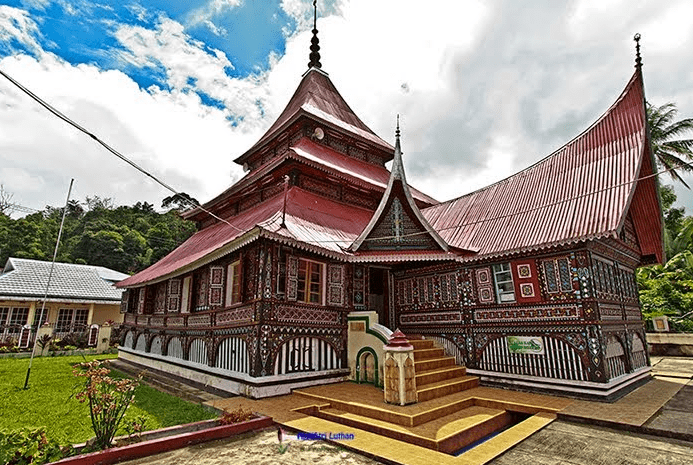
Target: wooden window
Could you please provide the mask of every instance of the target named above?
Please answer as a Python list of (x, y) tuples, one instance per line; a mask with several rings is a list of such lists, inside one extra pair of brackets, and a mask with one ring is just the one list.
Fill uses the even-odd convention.
[(226, 293), (226, 306), (241, 302), (241, 261), (238, 260), (228, 265)]
[(183, 279), (182, 291), (181, 304), (181, 313), (187, 313), (190, 311), (192, 292), (192, 276), (188, 276)]
[(48, 315), (50, 310), (47, 306), (42, 310), (41, 305), (36, 307), (32, 325), (37, 326), (35, 325), (42, 326), (48, 319)]
[(208, 309), (207, 298), (209, 277), (208, 276), (209, 272), (207, 268), (199, 270), (193, 274), (192, 311), (203, 311)]
[(80, 332), (85, 330), (86, 328), (88, 317), (88, 309), (60, 309), (58, 315), (55, 327), (56, 332)]
[(166, 309), (167, 295), (167, 282), (163, 282), (155, 285), (155, 300), (154, 313), (164, 313)]
[(180, 311), (181, 299), (181, 278), (174, 278), (169, 280), (168, 287), (167, 312), (176, 312)]
[(280, 297), (285, 295), (286, 291), (286, 268), (287, 266), (286, 253), (283, 247), (279, 246), (277, 248), (277, 259), (278, 263), (277, 270), (277, 293)]
[(0, 339), (8, 336), (17, 337), (22, 327), (28, 323), (28, 316), (29, 308), (16, 308), (2, 307), (0, 310)]
[(508, 303), (515, 302), (515, 296), (514, 287), (510, 265), (506, 263), (502, 264), (493, 265), (494, 279), (498, 303)]
[(324, 280), (323, 278), (324, 264), (299, 258), (297, 296), (297, 300), (301, 302), (323, 304), (323, 286)]
[(223, 307), (224, 285), (224, 267), (220, 266), (210, 266), (209, 292), (208, 303), (211, 308)]

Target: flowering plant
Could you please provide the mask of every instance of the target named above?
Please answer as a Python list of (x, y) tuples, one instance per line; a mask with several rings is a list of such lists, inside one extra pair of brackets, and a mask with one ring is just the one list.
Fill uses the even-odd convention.
[(81, 390), (75, 396), (79, 402), (89, 402), (92, 426), (95, 434), (95, 446), (100, 449), (105, 449), (111, 446), (113, 439), (122, 419), (135, 396), (135, 389), (140, 383), (142, 377), (141, 375), (134, 379), (114, 379), (109, 376), (110, 370), (102, 365), (100, 361), (80, 363), (73, 372), (76, 376), (85, 378), (85, 383)]

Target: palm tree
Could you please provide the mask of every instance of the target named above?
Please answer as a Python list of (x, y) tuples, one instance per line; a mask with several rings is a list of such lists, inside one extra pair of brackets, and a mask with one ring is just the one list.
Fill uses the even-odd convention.
[(652, 150), (659, 164), (668, 171), (673, 180), (678, 181), (690, 189), (688, 185), (676, 170), (687, 172), (693, 171), (693, 167), (689, 164), (693, 159), (693, 139), (680, 139), (680, 137), (688, 132), (693, 132), (693, 118), (689, 118), (678, 121), (674, 121), (678, 111), (675, 104), (667, 103), (658, 107), (647, 103), (647, 116), (651, 139)]

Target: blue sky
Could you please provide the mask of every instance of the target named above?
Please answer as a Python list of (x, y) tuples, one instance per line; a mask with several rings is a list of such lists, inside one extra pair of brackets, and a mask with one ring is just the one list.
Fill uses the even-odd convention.
[[(614, 102), (633, 72), (634, 32), (641, 33), (647, 99), (656, 104), (676, 102), (682, 117), (693, 117), (693, 30), (690, 26), (693, 4), (687, 1), (576, 0), (572, 2), (491, 0), (435, 0), (426, 4), (393, 0), (320, 0), (318, 25), (323, 67), (352, 108), (380, 136), (391, 141), (396, 114), (401, 114), (405, 165), (409, 182), (441, 201), (456, 197), (512, 174), (541, 159), (584, 130)], [(81, 0), (0, 0), (0, 68), (126, 155), (177, 188), (205, 202), (242, 177), (242, 170), (232, 162), (258, 139), (280, 113), (306, 70), (312, 26), (312, 2), (308, 0), (85, 1)], [(98, 195), (124, 205), (145, 200), (158, 206), (169, 193), (39, 107), (5, 80), (0, 78), (0, 182), (19, 204), (34, 208), (62, 205), (70, 178), (75, 177), (74, 198)], [(677, 187), (680, 203), (693, 213), (693, 194)]]
[[(102, 69), (117, 69), (123, 71), (143, 89), (154, 85), (166, 90), (170, 90), (164, 65), (154, 60), (145, 66), (131, 66), (122, 56), (128, 52), (127, 46), (117, 39), (117, 31), (124, 26), (134, 26), (150, 30), (156, 29), (166, 18), (182, 24), (189, 43), (197, 43), (204, 52), (214, 54), (217, 50), (234, 59), (223, 71), (230, 77), (241, 78), (269, 69), (270, 55), (282, 56), (285, 51), (286, 37), (296, 30), (297, 22), (282, 9), (279, 1), (229, 2), (220, 1), (216, 6), (206, 1), (125, 1), (60, 1), (56, 2), (19, 0), (4, 2), (7, 6), (26, 11), (39, 26), (40, 33), (35, 36), (40, 47), (59, 56), (71, 65), (90, 64)], [(36, 53), (30, 45), (14, 39), (0, 42), (0, 50), (6, 54), (24, 53), (31, 55)], [(192, 78), (190, 89), (203, 98), (206, 104), (223, 107), (223, 103), (195, 87)]]

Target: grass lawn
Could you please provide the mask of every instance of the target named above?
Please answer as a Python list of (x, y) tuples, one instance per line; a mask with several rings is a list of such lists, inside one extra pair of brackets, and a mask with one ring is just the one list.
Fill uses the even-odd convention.
[[(23, 389), (29, 359), (0, 359), (0, 429), (12, 430), (24, 427), (46, 426), (49, 436), (63, 444), (84, 442), (93, 436), (88, 405), (79, 403), (74, 397), (85, 380), (72, 375), (72, 365), (84, 361), (82, 356), (63, 356), (34, 358), (28, 390)], [(142, 385), (136, 391), (135, 400), (126, 414), (123, 422), (144, 414), (148, 418), (144, 429), (149, 430), (214, 418), (218, 415), (209, 409), (160, 392), (148, 386)], [(86, 356), (86, 360), (112, 358), (117, 355)], [(121, 429), (117, 435), (126, 433)]]

